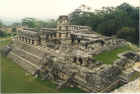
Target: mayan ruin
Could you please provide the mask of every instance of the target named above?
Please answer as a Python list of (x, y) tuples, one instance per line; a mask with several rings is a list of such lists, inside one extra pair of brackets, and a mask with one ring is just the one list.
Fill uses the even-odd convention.
[(109, 51), (118, 48), (122, 47), (130, 44), (125, 40), (101, 35), (92, 30), (89, 26), (83, 26), (75, 25), (71, 24), (68, 16), (63, 15), (58, 18), (57, 23), (57, 28), (41, 28), (37, 33), (31, 28), (20, 28), (17, 32), (17, 34), (12, 41), (12, 43), (7, 47), (8, 51), (8, 57), (11, 58), (26, 71), (30, 73), (35, 77), (39, 77), (43, 80), (50, 80), (57, 84), (57, 89), (69, 87), (77, 87), (87, 92), (95, 92), (93, 93), (102, 92), (111, 92), (117, 87), (125, 84), (131, 81), (131, 76), (138, 72), (132, 69), (135, 63), (140, 61), (140, 55), (136, 52), (129, 51), (122, 53), (118, 55), (120, 58), (114, 61), (113, 64), (105, 64), (102, 61), (94, 59), (94, 55), (95, 56), (105, 51)]

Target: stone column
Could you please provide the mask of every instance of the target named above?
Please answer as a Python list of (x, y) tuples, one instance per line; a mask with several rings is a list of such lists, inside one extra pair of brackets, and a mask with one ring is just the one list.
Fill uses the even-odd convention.
[(34, 45), (37, 46), (38, 45), (38, 41), (36, 40), (34, 40)]
[(24, 37), (24, 41), (26, 44), (26, 37)]
[(29, 44), (31, 44), (31, 39), (28, 40)]
[(59, 33), (56, 33), (56, 38), (59, 38)]
[(32, 45), (33, 41), (32, 37), (30, 40), (30, 44)]
[(25, 38), (24, 37), (24, 42), (27, 43), (27, 39)]
[(24, 36), (24, 41), (26, 44), (26, 38)]
[(18, 40), (20, 40), (20, 36), (18, 36)]
[(21, 35), (21, 39), (23, 42), (23, 37)]
[(27, 38), (25, 38), (25, 42), (27, 43)]
[(30, 44), (28, 37), (26, 40), (28, 41), (25, 43)]
[(30, 39), (27, 39), (27, 44), (31, 44), (30, 41)]

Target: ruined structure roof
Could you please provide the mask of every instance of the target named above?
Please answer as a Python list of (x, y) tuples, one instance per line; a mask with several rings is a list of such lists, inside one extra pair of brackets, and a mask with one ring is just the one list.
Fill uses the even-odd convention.
[(41, 30), (45, 30), (52, 31), (56, 31), (56, 28), (41, 28)]

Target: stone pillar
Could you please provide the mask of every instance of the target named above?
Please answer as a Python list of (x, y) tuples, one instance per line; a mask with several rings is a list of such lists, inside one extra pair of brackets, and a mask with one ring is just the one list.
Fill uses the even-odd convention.
[(66, 33), (66, 38), (70, 36), (68, 34), (70, 33)]
[(24, 36), (24, 41), (22, 41), (26, 43), (26, 38)]
[(27, 43), (30, 44), (31, 44), (30, 41), (30, 39), (27, 39)]
[(47, 37), (48, 37), (49, 40), (50, 38), (50, 34), (49, 33)]
[(59, 33), (56, 33), (56, 38), (59, 38)]
[(36, 40), (34, 40), (34, 45), (37, 46), (38, 45), (38, 41)]
[(23, 37), (21, 37), (22, 42), (23, 41)]
[(31, 39), (30, 38), (30, 43), (32, 46), (34, 42), (33, 41), (35, 40)]
[(27, 38), (25, 38), (25, 42), (27, 43)]
[(26, 44), (26, 38), (24, 36), (24, 41)]
[(18, 40), (20, 40), (20, 36), (18, 36)]
[(28, 39), (26, 37), (25, 39), (25, 43), (28, 43)]
[(29, 44), (31, 44), (31, 39), (29, 39)]
[(18, 36), (18, 40), (20, 40), (20, 36)]

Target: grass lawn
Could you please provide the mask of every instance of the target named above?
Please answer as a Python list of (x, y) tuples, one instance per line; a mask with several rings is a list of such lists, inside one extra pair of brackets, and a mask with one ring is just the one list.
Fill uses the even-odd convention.
[(4, 40), (5, 39), (1, 40), (0, 41), (0, 48), (1, 48), (9, 44), (11, 41), (10, 40), (12, 39), (8, 39)]
[(1, 82), (2, 86), (2, 92), (15, 93), (15, 92), (17, 93), (18, 92), (23, 93), (27, 92), (28, 93), (52, 93), (61, 92), (65, 93), (66, 92), (70, 93), (83, 92), (83, 91), (77, 88), (66, 88), (58, 90), (56, 89), (56, 85), (54, 84), (50, 81), (43, 81), (39, 79), (32, 77), (34, 76), (29, 75), (25, 75), (25, 71), (19, 66), (14, 62), (11, 60), (5, 57), (3, 57), (1, 58), (2, 62), (2, 84)]
[(124, 47), (113, 49), (115, 50), (109, 51), (105, 51), (102, 53), (93, 57), (94, 58), (97, 60), (104, 62), (106, 64), (112, 64), (114, 60), (118, 59), (120, 57), (117, 56), (118, 54), (124, 52), (125, 51), (134, 50), (132, 48), (128, 46), (124, 46)]
[[(2, 69), (2, 70), (1, 74), (2, 72), (1, 80), (2, 78), (1, 83), (1, 89), (3, 93), (82, 93), (83, 91), (78, 88), (66, 88), (57, 90), (56, 87), (57, 86), (50, 81), (43, 81), (39, 79), (35, 78), (29, 74), (30, 75), (26, 75), (26, 73), (23, 69), (10, 59), (9, 59), (6, 57), (2, 57), (0, 58), (1, 62), (0, 61)], [(9, 43), (9, 40), (5, 40), (5, 41), (0, 42), (0, 47), (1, 47)]]
[(134, 74), (129, 78), (130, 81), (134, 81), (135, 80), (139, 77), (140, 77), (140, 73), (136, 72), (132, 73)]

